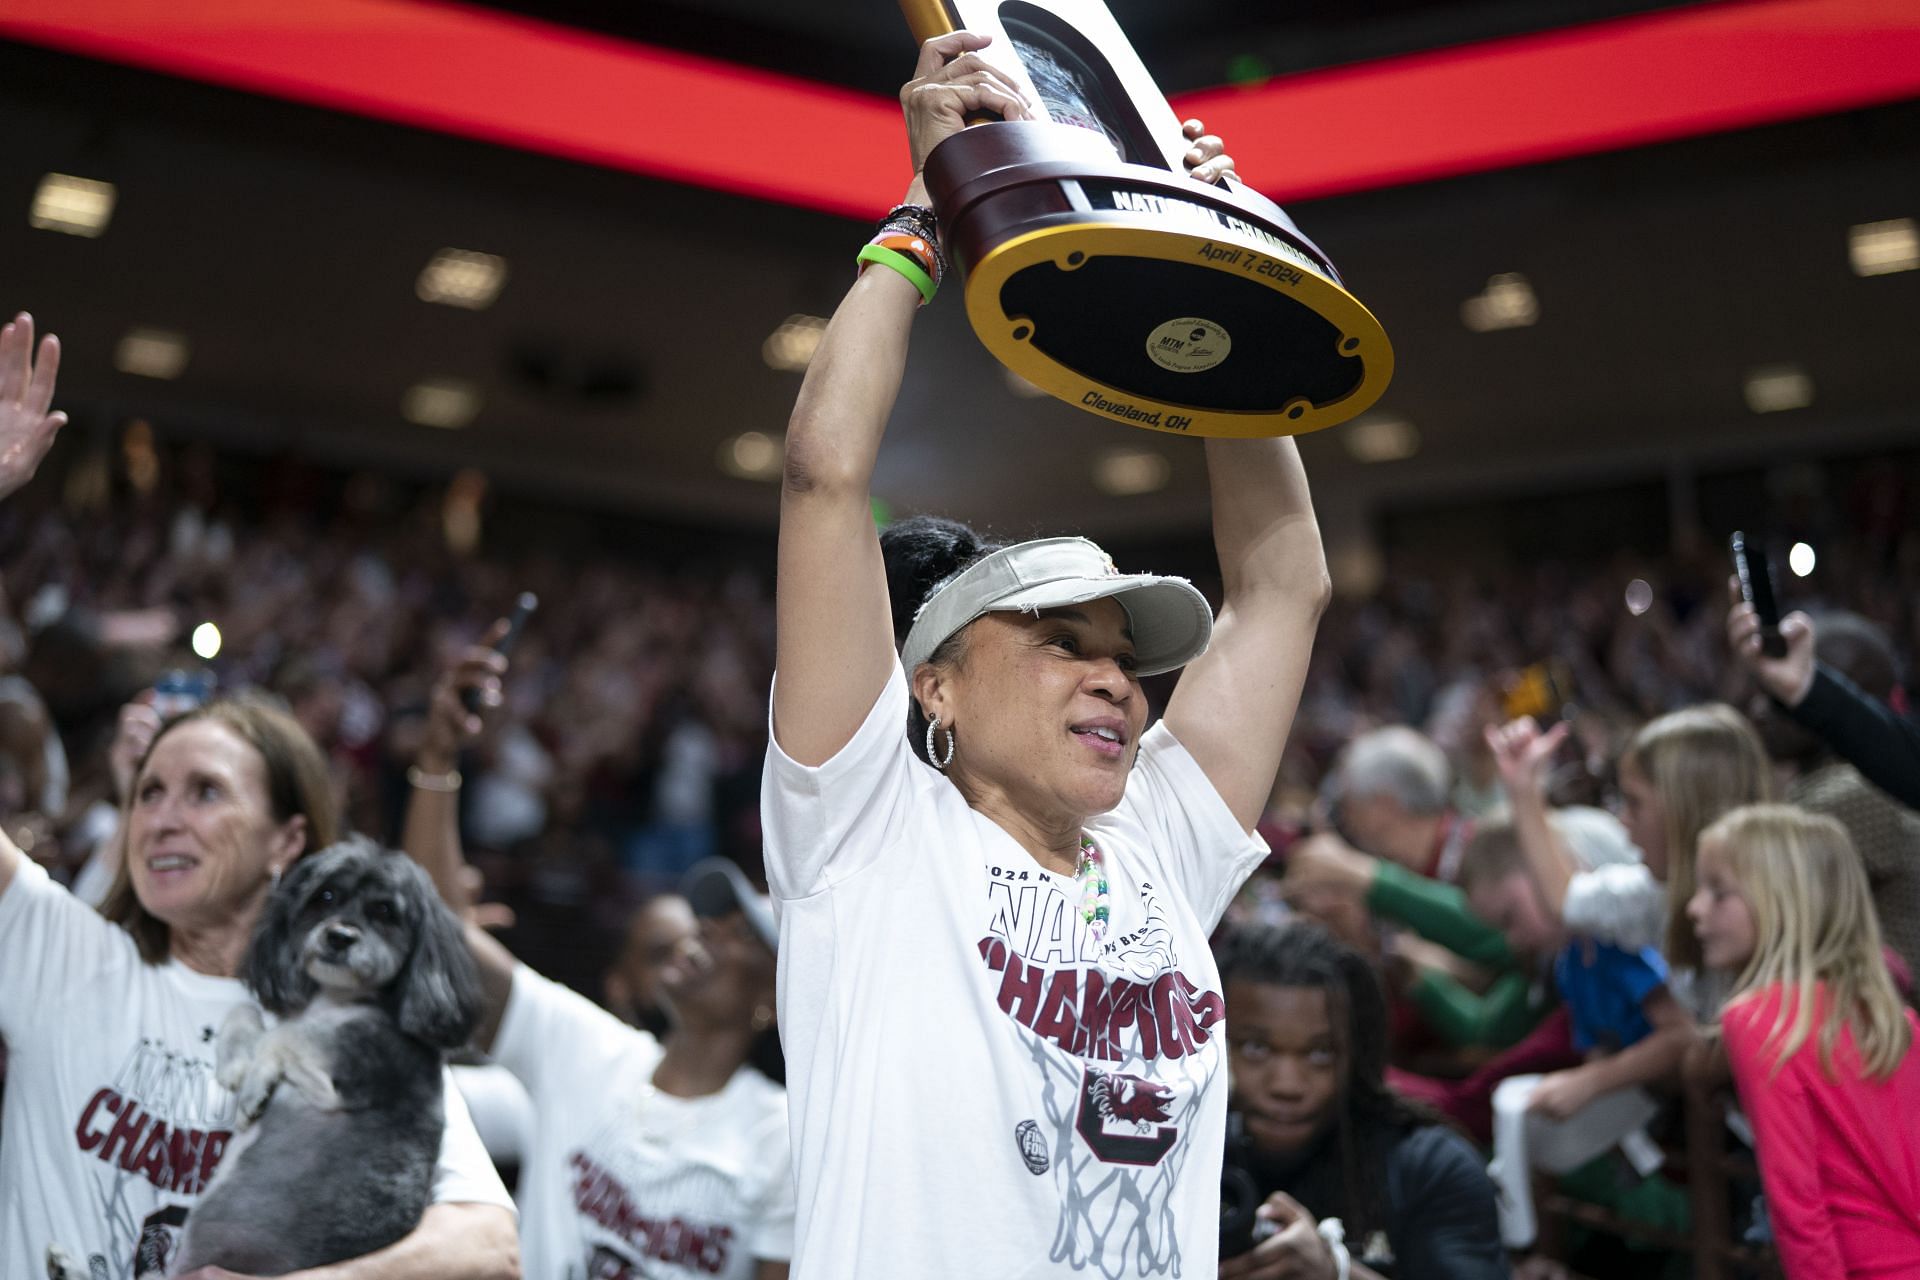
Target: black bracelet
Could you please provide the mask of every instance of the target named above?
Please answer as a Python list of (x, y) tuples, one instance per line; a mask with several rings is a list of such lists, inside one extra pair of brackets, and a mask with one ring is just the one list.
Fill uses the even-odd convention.
[(936, 260), (941, 275), (945, 274), (949, 264), (940, 243), (937, 224), (932, 211), (924, 206), (907, 204), (894, 207), (881, 221), (878, 234), (901, 232), (921, 238), (928, 244)]
[(930, 225), (937, 221), (935, 211), (928, 206), (909, 203), (903, 203), (892, 208), (888, 213), (885, 220), (891, 220), (900, 216), (912, 217), (926, 221)]
[(915, 232), (932, 241), (937, 241), (939, 233), (938, 222), (933, 210), (925, 206), (902, 204), (892, 209), (881, 221), (882, 228), (904, 222), (912, 226)]

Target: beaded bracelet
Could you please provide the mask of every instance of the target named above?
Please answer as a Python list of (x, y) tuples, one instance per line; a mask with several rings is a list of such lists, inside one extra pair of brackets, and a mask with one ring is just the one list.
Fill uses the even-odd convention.
[(913, 223), (918, 231), (927, 235), (929, 239), (938, 239), (938, 225), (936, 216), (933, 210), (926, 206), (911, 204), (902, 204), (892, 208), (881, 221), (882, 226), (899, 221), (907, 221)]
[(932, 248), (938, 274), (944, 274), (947, 264), (940, 245), (938, 223), (932, 210), (924, 206), (906, 204), (894, 207), (879, 223), (879, 234), (903, 233), (920, 237)]

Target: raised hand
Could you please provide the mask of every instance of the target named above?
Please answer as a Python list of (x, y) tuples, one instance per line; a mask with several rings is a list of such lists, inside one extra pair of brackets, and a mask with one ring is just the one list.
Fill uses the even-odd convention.
[(1503, 726), (1488, 725), (1483, 733), (1493, 755), (1504, 786), (1510, 797), (1532, 795), (1542, 791), (1547, 766), (1571, 729), (1564, 720), (1543, 733), (1531, 717), (1520, 717)]
[(68, 421), (66, 413), (50, 411), (60, 359), (60, 343), (52, 333), (40, 339), (36, 360), (33, 317), (23, 312), (0, 328), (0, 497), (6, 497), (29, 481), (50, 447), (57, 432)]
[(918, 175), (928, 154), (943, 140), (967, 127), (969, 117), (983, 112), (997, 114), (1009, 121), (1037, 118), (1037, 114), (1011, 76), (978, 56), (978, 51), (991, 43), (991, 37), (960, 30), (923, 42), (914, 76), (899, 92), (905, 114), (914, 171)]
[(421, 767), (433, 773), (451, 769), (461, 750), (482, 732), (482, 715), (467, 710), (461, 695), (468, 690), (477, 690), (482, 709), (499, 705), (509, 661), (492, 647), (505, 635), (510, 623), (502, 618), (492, 625), (479, 643), (468, 647), (434, 685), (424, 739), (418, 757)]
[(1788, 653), (1782, 658), (1770, 658), (1763, 653), (1760, 621), (1756, 611), (1741, 595), (1738, 578), (1729, 576), (1729, 591), (1732, 605), (1727, 620), (1727, 633), (1730, 648), (1738, 660), (1748, 667), (1765, 690), (1787, 707), (1796, 706), (1805, 698), (1813, 682), (1815, 665), (1813, 621), (1805, 612), (1790, 613), (1780, 620), (1780, 632), (1786, 643)]

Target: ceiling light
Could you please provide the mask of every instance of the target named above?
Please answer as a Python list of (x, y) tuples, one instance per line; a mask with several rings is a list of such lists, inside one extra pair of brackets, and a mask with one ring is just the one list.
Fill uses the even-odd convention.
[(1475, 333), (1530, 326), (1537, 320), (1539, 309), (1537, 299), (1526, 277), (1518, 273), (1501, 273), (1491, 277), (1482, 293), (1469, 298), (1461, 304), (1462, 321)]
[(1165, 456), (1156, 452), (1130, 448), (1108, 450), (1096, 461), (1094, 479), (1096, 484), (1103, 492), (1116, 496), (1135, 496), (1156, 491), (1165, 487), (1170, 476), (1170, 465)]
[(159, 379), (175, 379), (183, 373), (189, 359), (190, 349), (186, 336), (178, 332), (156, 328), (136, 327), (121, 337), (115, 348), (114, 360), (117, 369), (128, 374)]
[(1343, 434), (1349, 454), (1358, 461), (1366, 463), (1380, 463), (1404, 460), (1415, 455), (1420, 447), (1419, 432), (1413, 424), (1402, 418), (1382, 416), (1376, 417), (1364, 415), (1347, 427)]
[(1814, 548), (1806, 542), (1795, 542), (1790, 550), (1788, 560), (1789, 566), (1793, 574), (1798, 577), (1808, 577), (1813, 571), (1818, 561)]
[(1624, 595), (1625, 605), (1631, 615), (1638, 616), (1645, 614), (1651, 607), (1654, 602), (1654, 593), (1650, 584), (1645, 579), (1635, 578), (1628, 583)]
[(1866, 277), (1920, 269), (1920, 228), (1912, 217), (1855, 225), (1849, 231), (1849, 257), (1855, 275)]
[(193, 652), (203, 660), (210, 661), (218, 655), (222, 646), (222, 636), (216, 624), (208, 620), (198, 625), (192, 633), (190, 642)]
[(718, 464), (723, 471), (738, 478), (767, 481), (777, 479), (782, 471), (783, 442), (759, 431), (749, 431), (723, 441), (718, 452)]
[(112, 214), (116, 198), (116, 189), (113, 183), (49, 172), (42, 179), (36, 191), (29, 215), (30, 227), (86, 237), (97, 237), (104, 233)]
[(409, 388), (402, 399), (401, 413), (406, 420), (419, 425), (447, 429), (456, 429), (468, 426), (478, 414), (482, 402), (478, 390), (471, 382), (453, 378), (437, 378), (422, 381)]
[(496, 255), (460, 249), (446, 248), (439, 251), (422, 270), (416, 284), (416, 295), (423, 301), (476, 310), (483, 309), (495, 301), (504, 285), (507, 269), (505, 259)]
[(780, 371), (801, 372), (806, 369), (826, 329), (827, 321), (820, 317), (796, 314), (786, 318), (763, 343), (762, 354), (767, 366)]
[(1806, 407), (1813, 402), (1814, 388), (1810, 376), (1797, 365), (1783, 364), (1758, 367), (1749, 372), (1745, 384), (1745, 397), (1748, 407), (1755, 413), (1787, 411)]

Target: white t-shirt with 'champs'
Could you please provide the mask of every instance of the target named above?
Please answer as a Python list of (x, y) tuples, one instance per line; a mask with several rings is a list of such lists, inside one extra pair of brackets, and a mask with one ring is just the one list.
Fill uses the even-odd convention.
[(650, 1082), (663, 1053), (660, 1043), (574, 992), (520, 965), (492, 1055), (524, 1083), (536, 1110), (531, 1146), (520, 1173), (523, 1272), (531, 1280), (623, 1280), (628, 1277), (752, 1279), (757, 1259), (787, 1260), (792, 1248), (793, 1204), (785, 1090), (751, 1067), (741, 1067), (719, 1093), (691, 1100), (659, 1093)]
[(1262, 839), (1243, 830), (1199, 766), (1162, 723), (1145, 733), (1121, 805), (1086, 826), (1106, 858), (1111, 919), (1103, 946), (1088, 936), (1076, 879), (1047, 872), (906, 742), (907, 686), (899, 664), (855, 737), (828, 763), (809, 769), (770, 747), (763, 789), (766, 863), (780, 918), (780, 1020), (788, 1065), (798, 1192), (795, 1274), (798, 1280), (1212, 1277), (1217, 1267), (1219, 1184), (1227, 1098), (1223, 997), (1207, 939), (1237, 887), (1268, 852)]
[[(29, 862), (22, 865), (0, 899), (0, 1033), (9, 1048), (4, 1120), (0, 1120), (0, 1277), (41, 1277), (47, 1245), (60, 1244), (108, 1280), (129, 1280), (142, 1270), (160, 1267), (176, 1246), (188, 1212), (203, 1191), (237, 1129), (233, 1096), (214, 1079), (215, 1036), (229, 1010), (251, 999), (240, 980), (203, 975), (171, 960), (158, 965), (143, 963), (131, 936), (50, 880), (43, 868)], [(445, 1088), (446, 1128), (433, 1188), (433, 1200), (513, 1206), (454, 1087)]]

